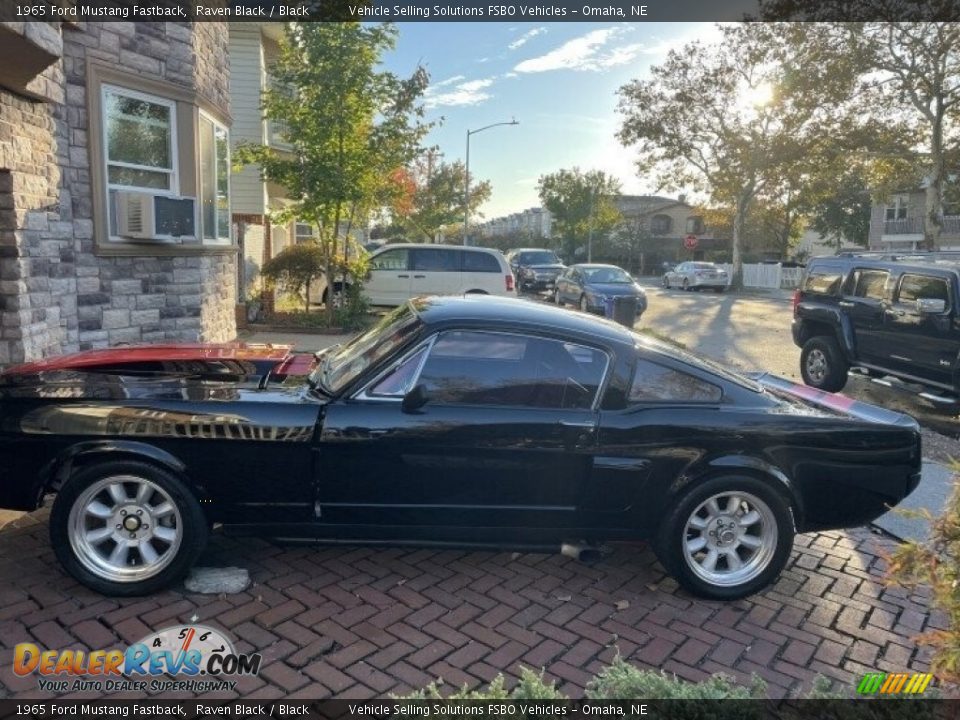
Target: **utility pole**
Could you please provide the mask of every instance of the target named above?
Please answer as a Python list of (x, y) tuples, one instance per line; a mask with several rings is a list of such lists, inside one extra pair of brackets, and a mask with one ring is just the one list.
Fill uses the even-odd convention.
[(466, 137), (465, 174), (464, 201), (464, 213), (463, 244), (465, 247), (468, 243), (469, 215), (469, 193), (470, 177), (469, 173), (470, 153), (470, 139), (472, 135), (497, 126), (518, 125), (519, 123), (515, 118), (508, 122), (504, 122), (494, 123), (480, 128), (476, 130), (467, 130)]

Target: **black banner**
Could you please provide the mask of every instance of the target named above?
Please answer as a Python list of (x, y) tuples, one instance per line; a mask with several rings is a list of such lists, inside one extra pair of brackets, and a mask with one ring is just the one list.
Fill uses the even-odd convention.
[(896, 699), (763, 701), (759, 700), (551, 700), (547, 699), (433, 700), (405, 700), (385, 698), (376, 700), (303, 700), (231, 701), (194, 699), (177, 701), (141, 700), (137, 701), (81, 700), (32, 701), (28, 700), (0, 700), (0, 720), (15, 718), (46, 720), (57, 718), (216, 718), (274, 718), (278, 720), (405, 720), (419, 718), (426, 720), (445, 720), (468, 718), (483, 720), (578, 720), (586, 718), (618, 718), (622, 720), (662, 719), (667, 720), (766, 720), (881, 720), (955, 718), (960, 714), (960, 703), (954, 700)]
[(469, 22), (620, 21), (638, 22), (776, 20), (799, 21), (862, 21), (879, 20), (904, 21), (960, 20), (960, 2), (956, 0), (470, 0), (458, 2), (451, 0), (3, 0), (0, 4), (0, 21), (38, 20), (83, 22), (144, 21), (312, 21)]

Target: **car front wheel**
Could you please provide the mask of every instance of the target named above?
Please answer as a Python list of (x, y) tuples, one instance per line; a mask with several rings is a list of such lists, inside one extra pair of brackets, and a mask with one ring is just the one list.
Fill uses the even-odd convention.
[(105, 595), (132, 596), (148, 594), (167, 586), (183, 577), (204, 547), (207, 537), (208, 523), (197, 501), (183, 483), (171, 474), (149, 464), (133, 461), (110, 461), (82, 468), (68, 480), (57, 496), (51, 512), (50, 533), (54, 550), (63, 567), (82, 584)]
[(804, 381), (807, 385), (829, 392), (838, 392), (845, 386), (848, 377), (849, 365), (843, 357), (839, 346), (834, 338), (827, 336), (820, 336), (809, 339), (804, 345), (801, 354), (801, 374)]
[(589, 305), (587, 299), (585, 295), (581, 295), (579, 303), (579, 308), (581, 311), (586, 313), (589, 312)]
[(788, 562), (794, 538), (794, 522), (790, 506), (781, 494), (764, 482), (751, 477), (722, 477), (712, 479), (692, 488), (674, 502), (661, 526), (655, 545), (655, 551), (661, 562), (682, 586), (693, 594), (707, 598), (725, 600), (742, 598), (762, 590), (777, 579)]
[(682, 288), (685, 292), (690, 290), (689, 284), (689, 280), (685, 277), (682, 282)]

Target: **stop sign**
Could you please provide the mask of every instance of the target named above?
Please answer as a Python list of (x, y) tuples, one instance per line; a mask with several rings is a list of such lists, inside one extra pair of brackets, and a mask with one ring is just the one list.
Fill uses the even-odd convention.
[(698, 238), (694, 235), (687, 235), (684, 240), (684, 247), (689, 250), (693, 250), (697, 248), (698, 244)]

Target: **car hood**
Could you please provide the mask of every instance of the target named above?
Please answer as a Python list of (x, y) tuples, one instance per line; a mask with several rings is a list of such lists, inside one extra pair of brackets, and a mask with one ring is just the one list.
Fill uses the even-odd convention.
[(550, 271), (558, 272), (563, 270), (567, 267), (562, 264), (537, 264), (533, 265), (521, 265), (521, 269), (528, 269), (541, 272)]
[(291, 376), (308, 375), (317, 361), (313, 354), (293, 354), (293, 346), (237, 343), (208, 344), (181, 343), (177, 344), (137, 345), (85, 351), (12, 366), (0, 373), (0, 385), (22, 385), (50, 380), (58, 383), (66, 376), (119, 376), (153, 380), (166, 379), (194, 380), (262, 385)]
[(643, 289), (633, 284), (619, 283), (589, 283), (584, 287), (589, 291), (598, 294), (613, 296), (631, 295), (640, 296), (645, 296)]

